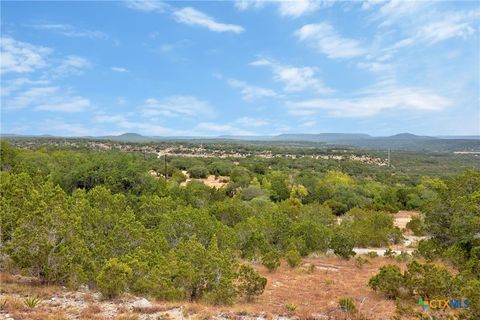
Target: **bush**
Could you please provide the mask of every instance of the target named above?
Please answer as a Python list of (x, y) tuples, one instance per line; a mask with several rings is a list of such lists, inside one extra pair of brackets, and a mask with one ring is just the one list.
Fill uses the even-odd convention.
[(342, 311), (348, 313), (355, 313), (356, 311), (356, 307), (355, 303), (353, 299), (348, 297), (344, 297), (339, 299), (339, 305)]
[(384, 253), (384, 257), (390, 258), (394, 258), (396, 256), (396, 252), (394, 251), (390, 248), (388, 248)]
[(407, 265), (407, 269), (404, 274), (405, 283), (407, 287), (412, 294), (417, 294), (425, 298), (429, 298), (441, 296), (449, 296), (453, 289), (453, 276), (448, 270), (443, 267), (440, 267), (430, 263), (422, 264), (416, 261), (413, 261)]
[(472, 320), (476, 318), (480, 319), (480, 280), (472, 280), (471, 282), (470, 280), (462, 290), (462, 294), (468, 299), (469, 303), (469, 311), (472, 316)]
[(427, 240), (423, 239), (418, 242), (417, 248), (414, 252), (414, 255), (423, 257), (426, 259), (431, 261), (439, 256), (439, 251), (438, 247), (431, 239), (427, 239)]
[(247, 301), (250, 302), (254, 299), (255, 296), (262, 294), (265, 288), (267, 282), (267, 278), (260, 276), (251, 266), (242, 265), (240, 268), (238, 278), (238, 288), (239, 292), (245, 296)]
[(343, 258), (348, 260), (349, 259), (356, 254), (353, 250), (354, 244), (351, 238), (351, 237), (348, 236), (344, 234), (336, 233), (333, 237), (330, 244), (330, 248), (333, 249), (334, 253), (339, 256)]
[(262, 264), (271, 272), (277, 270), (280, 265), (280, 257), (277, 251), (269, 251), (263, 256), (262, 260)]
[(368, 257), (373, 259), (374, 258), (378, 257), (378, 253), (375, 251), (371, 251), (367, 253), (367, 255)]
[(285, 255), (287, 262), (291, 268), (294, 268), (298, 266), (302, 261), (302, 259), (300, 254), (296, 249), (292, 249), (288, 251), (287, 251)]
[(413, 216), (406, 226), (406, 229), (411, 230), (415, 236), (424, 236), (425, 234), (425, 227), (424, 222), (421, 218), (417, 216)]
[(386, 265), (381, 267), (379, 273), (371, 278), (370, 279), (368, 284), (373, 290), (382, 292), (387, 298), (392, 299), (398, 296), (400, 288), (404, 285), (404, 279), (402, 274), (398, 266), (392, 265)]
[(128, 289), (128, 283), (132, 275), (132, 270), (127, 264), (120, 262), (115, 258), (108, 260), (100, 272), (96, 279), (97, 285), (100, 291), (105, 298), (113, 298), (118, 296), (124, 292)]
[(355, 259), (355, 263), (356, 267), (360, 268), (364, 265), (370, 262), (367, 258), (361, 256), (357, 256)]
[(207, 177), (209, 173), (208, 169), (203, 166), (197, 165), (190, 168), (189, 168), (188, 172), (191, 178), (199, 179), (200, 178), (205, 178)]
[(297, 309), (297, 305), (293, 303), (289, 303), (285, 305), (286, 309), (291, 312), (293, 312)]

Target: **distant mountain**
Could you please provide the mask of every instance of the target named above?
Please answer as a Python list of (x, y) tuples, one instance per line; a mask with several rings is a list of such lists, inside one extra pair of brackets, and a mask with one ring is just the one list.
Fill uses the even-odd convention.
[[(450, 136), (447, 138), (415, 135), (410, 133), (401, 133), (390, 136), (376, 137), (367, 134), (357, 133), (329, 133), (309, 134), (295, 133), (281, 134), (273, 136), (246, 136), (224, 135), (216, 137), (185, 136), (169, 137), (154, 136), (150, 137), (135, 133), (124, 133), (126, 134), (94, 137), (77, 137), (84, 139), (91, 139), (108, 140), (120, 142), (145, 143), (159, 141), (200, 141), (204, 142), (225, 140), (270, 142), (277, 144), (286, 143), (316, 143), (326, 144), (334, 146), (348, 146), (365, 149), (376, 150), (384, 150), (388, 149), (397, 150), (422, 151), (448, 152), (457, 151), (480, 151), (480, 139), (472, 138), (479, 136), (457, 137)], [(43, 136), (27, 136), (11, 134), (1, 134), (0, 137), (12, 139), (39, 138), (45, 139), (54, 137), (45, 135)]]
[(98, 139), (115, 141), (122, 142), (149, 142), (157, 140), (156, 138), (144, 136), (137, 133), (126, 133), (116, 136), (108, 136), (94, 137), (92, 138)]
[(445, 139), (455, 139), (472, 140), (480, 140), (480, 135), (466, 135), (452, 136), (449, 135), (445, 136), (438, 136), (438, 138)]
[(401, 134), (396, 134), (385, 138), (392, 140), (426, 140), (437, 139), (439, 138), (427, 136), (420, 136), (409, 133), (399, 133)]
[(272, 140), (279, 141), (297, 141), (320, 142), (334, 142), (348, 140), (355, 140), (368, 139), (372, 138), (369, 134), (353, 133), (321, 133), (319, 134), (282, 134), (272, 137)]

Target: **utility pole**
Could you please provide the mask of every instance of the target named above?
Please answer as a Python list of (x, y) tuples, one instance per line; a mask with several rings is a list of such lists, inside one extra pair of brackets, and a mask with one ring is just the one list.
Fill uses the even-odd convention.
[(389, 168), (391, 165), (391, 150), (389, 147), (388, 152), (388, 160), (387, 162)]
[(164, 158), (164, 174), (165, 180), (166, 182), (168, 177), (167, 168), (167, 156), (165, 153)]

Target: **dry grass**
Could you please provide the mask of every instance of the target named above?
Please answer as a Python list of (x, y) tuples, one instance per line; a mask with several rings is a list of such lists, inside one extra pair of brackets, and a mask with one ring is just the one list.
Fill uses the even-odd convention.
[[(353, 298), (359, 311), (353, 319), (367, 319), (376, 320), (391, 319), (395, 312), (394, 302), (384, 299), (381, 295), (374, 292), (367, 286), (369, 278), (377, 273), (379, 268), (386, 264), (397, 264), (401, 269), (405, 269), (405, 263), (381, 257), (372, 259), (360, 269), (355, 264), (354, 258), (349, 261), (332, 256), (319, 256), (305, 259), (301, 267), (292, 269), (284, 261), (277, 271), (272, 273), (268, 272), (266, 268), (260, 265), (253, 266), (268, 280), (265, 292), (252, 303), (240, 301), (232, 306), (212, 306), (201, 303), (183, 302), (157, 302), (153, 307), (146, 310), (142, 310), (141, 314), (152, 314), (166, 311), (183, 306), (186, 313), (201, 319), (208, 319), (215, 315), (224, 314), (232, 315), (233, 319), (241, 315), (262, 315), (271, 318), (275, 315), (288, 314), (294, 315), (302, 319), (312, 319), (324, 317), (324, 319), (347, 319), (352, 315), (347, 315), (340, 310), (338, 303), (339, 298), (347, 296)], [(14, 319), (62, 319), (62, 312), (68, 312), (68, 316), (74, 316), (78, 319), (102, 319), (103, 301), (92, 303), (94, 296), (88, 293), (83, 295), (84, 301), (89, 305), (81, 310), (71, 309), (67, 310), (65, 306), (52, 304), (32, 310), (26, 310), (22, 300), (24, 296), (35, 294), (39, 296), (59, 290), (63, 295), (71, 298), (75, 296), (57, 288), (37, 286), (29, 286), (12, 282), (2, 285), (2, 291), (21, 291), (4, 296), (6, 300), (4, 308), (7, 313), (19, 315)], [(130, 312), (123, 301), (108, 301), (117, 307), (117, 320), (136, 319), (141, 312)], [(287, 304), (296, 305), (295, 311), (286, 309)], [(48, 318), (47, 315), (60, 315), (56, 318)], [(312, 264), (315, 268), (310, 272)]]
[(80, 319), (102, 319), (101, 314), (102, 310), (100, 306), (96, 304), (90, 304), (81, 310), (80, 315)]
[[(255, 315), (260, 313), (268, 317), (275, 315), (288, 314), (295, 315), (302, 319), (311, 319), (320, 318), (320, 315), (334, 319), (363, 319), (380, 320), (389, 319), (395, 314), (395, 305), (393, 301), (386, 300), (380, 295), (371, 290), (367, 285), (368, 281), (374, 274), (378, 273), (378, 269), (385, 264), (397, 264), (401, 269), (405, 269), (405, 264), (392, 259), (380, 257), (373, 259), (360, 269), (355, 265), (354, 258), (349, 261), (332, 256), (315, 257), (304, 259), (304, 267), (292, 269), (284, 262), (276, 272), (271, 273), (264, 267), (260, 265), (254, 266), (260, 273), (268, 279), (267, 286), (263, 295), (257, 298), (253, 303), (239, 302), (231, 306), (211, 306), (198, 303), (182, 302), (182, 304), (190, 314), (208, 314), (212, 315), (222, 313), (245, 314)], [(339, 309), (338, 300), (346, 296), (353, 298), (359, 311), (356, 315), (347, 315)], [(297, 305), (296, 309), (292, 312), (286, 308), (287, 304)], [(308, 272), (310, 264), (315, 264), (315, 272)], [(164, 303), (167, 307), (174, 308), (173, 304)]]
[(126, 314), (121, 314), (116, 316), (114, 319), (117, 320), (137, 320), (139, 319), (139, 315), (134, 313), (124, 313)]

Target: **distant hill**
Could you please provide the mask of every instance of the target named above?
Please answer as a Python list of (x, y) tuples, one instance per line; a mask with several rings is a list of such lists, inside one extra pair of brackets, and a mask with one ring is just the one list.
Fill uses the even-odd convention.
[[(359, 133), (328, 133), (310, 134), (294, 133), (282, 134), (271, 136), (247, 136), (225, 135), (214, 137), (186, 136), (169, 137), (151, 136), (153, 137), (146, 136), (136, 133), (125, 133), (120, 135), (116, 135), (93, 137), (77, 137), (84, 139), (90, 139), (109, 140), (119, 142), (144, 143), (159, 141), (202, 141), (206, 142), (213, 141), (247, 141), (281, 144), (282, 142), (289, 143), (299, 143), (325, 144), (335, 146), (349, 146), (363, 149), (378, 150), (383, 150), (390, 149), (395, 150), (418, 151), (450, 152), (457, 151), (480, 151), (480, 139), (472, 138), (476, 136), (460, 137), (448, 136), (447, 138), (415, 135), (410, 133), (401, 133), (390, 136), (376, 137), (367, 134)], [(2, 134), (1, 137), (11, 139), (39, 138), (46, 139), (55, 137), (45, 135), (41, 136), (27, 136), (11, 134)]]
[(93, 137), (91, 138), (97, 139), (108, 140), (122, 142), (149, 142), (157, 140), (156, 138), (144, 136), (137, 133), (126, 133), (116, 136), (109, 136)]
[(321, 133), (319, 134), (282, 134), (272, 137), (272, 140), (279, 141), (299, 141), (322, 142), (333, 142), (347, 140), (355, 140), (368, 139), (373, 138), (367, 134), (355, 133), (349, 134), (351, 133)]

